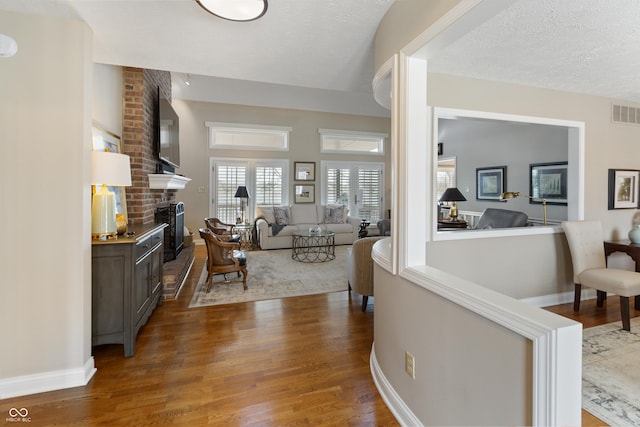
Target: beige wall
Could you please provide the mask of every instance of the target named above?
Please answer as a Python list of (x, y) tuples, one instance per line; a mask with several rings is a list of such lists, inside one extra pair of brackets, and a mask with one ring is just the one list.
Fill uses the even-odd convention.
[[(0, 368), (0, 394), (30, 386), (59, 385), (70, 386), (79, 385), (87, 367), (92, 368), (91, 341), (90, 148), (92, 66), (91, 33), (84, 24), (75, 21), (4, 12), (0, 12), (0, 29), (17, 40), (19, 52), (14, 57), (0, 60), (0, 124), (0, 198), (2, 205), (0, 228), (0, 267), (2, 274), (0, 285), (0, 341), (2, 346)], [(23, 378), (27, 383), (15, 384), (12, 379)]]
[[(375, 356), (387, 379), (391, 381), (395, 391), (423, 425), (532, 425), (532, 341), (416, 285), (390, 274), (376, 264), (374, 268), (375, 286), (375, 319), (374, 332)], [(404, 372), (404, 351), (411, 352), (415, 361), (415, 380)]]
[[(390, 134), (390, 119), (386, 118), (327, 113), (308, 111), (189, 101), (174, 99), (173, 104), (180, 118), (181, 167), (177, 172), (192, 179), (184, 190), (179, 190), (176, 199), (185, 203), (185, 225), (193, 232), (197, 234), (197, 229), (204, 225), (202, 219), (210, 215), (209, 208), (211, 195), (209, 162), (211, 157), (267, 159), (289, 159), (290, 172), (293, 171), (294, 161), (316, 161), (316, 202), (320, 201), (320, 161), (325, 160), (385, 162), (385, 201), (388, 209), (390, 200), (389, 137), (385, 144), (386, 156), (364, 156), (348, 154), (341, 155), (320, 153), (318, 128), (380, 132)], [(240, 123), (292, 127), (289, 152), (242, 150), (211, 150), (208, 146), (208, 134), (205, 125), (206, 121)], [(289, 182), (289, 201), (293, 204), (293, 182)]]
[(103, 64), (94, 64), (93, 69), (93, 115), (93, 121), (105, 129), (121, 137), (122, 137), (123, 105), (123, 67)]

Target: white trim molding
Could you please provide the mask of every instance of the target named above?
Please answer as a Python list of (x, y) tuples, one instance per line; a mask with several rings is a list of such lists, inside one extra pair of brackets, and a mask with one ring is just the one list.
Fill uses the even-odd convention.
[(82, 367), (77, 368), (46, 372), (4, 379), (0, 379), (0, 399), (4, 399), (63, 389), (87, 385), (97, 370), (94, 365), (94, 358), (90, 357)]
[(420, 421), (397, 393), (384, 374), (378, 363), (376, 356), (374, 342), (370, 356), (370, 368), (373, 380), (376, 386), (387, 406), (399, 423), (404, 426), (413, 426), (418, 427), (423, 425)]

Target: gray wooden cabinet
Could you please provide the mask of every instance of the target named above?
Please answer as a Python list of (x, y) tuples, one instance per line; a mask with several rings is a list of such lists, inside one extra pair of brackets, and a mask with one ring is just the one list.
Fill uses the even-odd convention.
[(146, 322), (157, 305), (161, 304), (162, 286), (163, 252), (164, 224), (151, 224), (145, 225), (129, 226), (128, 231), (136, 233), (131, 237), (118, 236), (118, 239), (92, 242), (92, 346), (115, 343), (124, 344), (124, 357), (131, 357), (135, 352), (135, 342), (138, 331)]

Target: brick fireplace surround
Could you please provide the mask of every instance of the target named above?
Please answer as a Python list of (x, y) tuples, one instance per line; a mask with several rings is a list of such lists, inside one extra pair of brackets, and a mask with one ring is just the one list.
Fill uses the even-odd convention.
[[(127, 211), (129, 224), (147, 224), (155, 222), (155, 212), (157, 208), (164, 208), (175, 202), (177, 190), (150, 189), (148, 175), (157, 172), (159, 163), (154, 146), (156, 128), (154, 120), (157, 91), (158, 86), (161, 92), (167, 99), (172, 100), (170, 72), (127, 67), (123, 67), (123, 135), (122, 139), (123, 153), (130, 156), (132, 185), (126, 188)], [(193, 262), (193, 247), (185, 248), (175, 260), (163, 264), (163, 300), (171, 300), (176, 298)]]
[(159, 161), (154, 151), (155, 129), (154, 119), (157, 87), (167, 99), (171, 100), (171, 77), (170, 72), (127, 67), (123, 67), (123, 73), (124, 96), (123, 103), (123, 152), (130, 156), (131, 164), (132, 186), (126, 189), (126, 197), (128, 218), (130, 224), (149, 224), (155, 221), (154, 215), (157, 207), (164, 207), (175, 202), (176, 190), (149, 189), (148, 175), (156, 172)]

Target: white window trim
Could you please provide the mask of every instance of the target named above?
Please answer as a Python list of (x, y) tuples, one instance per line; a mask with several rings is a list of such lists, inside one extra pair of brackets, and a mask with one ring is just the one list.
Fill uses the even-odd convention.
[[(209, 216), (215, 216), (215, 194), (217, 182), (217, 177), (214, 172), (214, 168), (221, 164), (229, 165), (230, 164), (246, 166), (247, 170), (245, 176), (245, 181), (251, 195), (255, 190), (256, 180), (255, 171), (257, 166), (279, 166), (283, 168), (283, 178), (282, 205), (285, 206), (289, 205), (289, 159), (267, 159), (245, 158), (217, 157), (210, 157), (209, 162), (209, 180), (210, 184), (209, 207)], [(248, 217), (252, 217), (256, 210), (255, 197), (251, 197), (246, 208), (253, 214), (247, 214)]]
[[(385, 133), (369, 132), (346, 130), (342, 130), (319, 128), (318, 132), (320, 135), (320, 149), (321, 153), (346, 153), (364, 155), (369, 155), (382, 156), (385, 154), (384, 149), (384, 141), (389, 135)], [(349, 139), (370, 141), (378, 143), (378, 152), (371, 152), (352, 150), (344, 150), (324, 149), (324, 137), (330, 137), (337, 138), (344, 137)]]
[(381, 209), (380, 216), (384, 219), (384, 211), (386, 202), (385, 197), (385, 163), (372, 161), (370, 162), (352, 162), (344, 161), (324, 160), (320, 162), (321, 174), (320, 189), (321, 193), (321, 203), (325, 205), (327, 204), (327, 190), (326, 186), (327, 174), (327, 169), (330, 167), (337, 166), (344, 168), (361, 167), (361, 166), (373, 168), (378, 168), (381, 172), (382, 176)]
[[(568, 142), (570, 173), (568, 180), (570, 199), (567, 208), (567, 220), (579, 220), (584, 218), (584, 164), (585, 142), (585, 122), (550, 118), (466, 110), (437, 107), (433, 107), (433, 120), (432, 153), (436, 152), (438, 129), (438, 119), (444, 117), (466, 117), (539, 124), (567, 127), (569, 129)], [(507, 229), (475, 230), (463, 231), (459, 233), (448, 231), (437, 231), (437, 221), (428, 220), (430, 227), (430, 241), (459, 240), (514, 236), (562, 233), (561, 225), (552, 225), (536, 227), (520, 227)], [(429, 218), (437, 218), (437, 200), (432, 200), (428, 209), (431, 211)], [(433, 156), (432, 160), (431, 171), (435, 171), (437, 167), (437, 156)], [(436, 191), (434, 182), (431, 191), (435, 198)]]
[[(293, 129), (292, 127), (251, 124), (220, 122), (212, 122), (206, 121), (205, 125), (208, 129), (208, 140), (209, 148), (214, 149), (252, 150), (271, 151), (289, 151), (289, 137), (290, 133)], [(275, 135), (282, 137), (282, 147), (270, 147), (243, 145), (215, 144), (215, 133), (218, 129), (228, 132), (234, 132), (246, 134), (251, 133), (267, 135)]]

